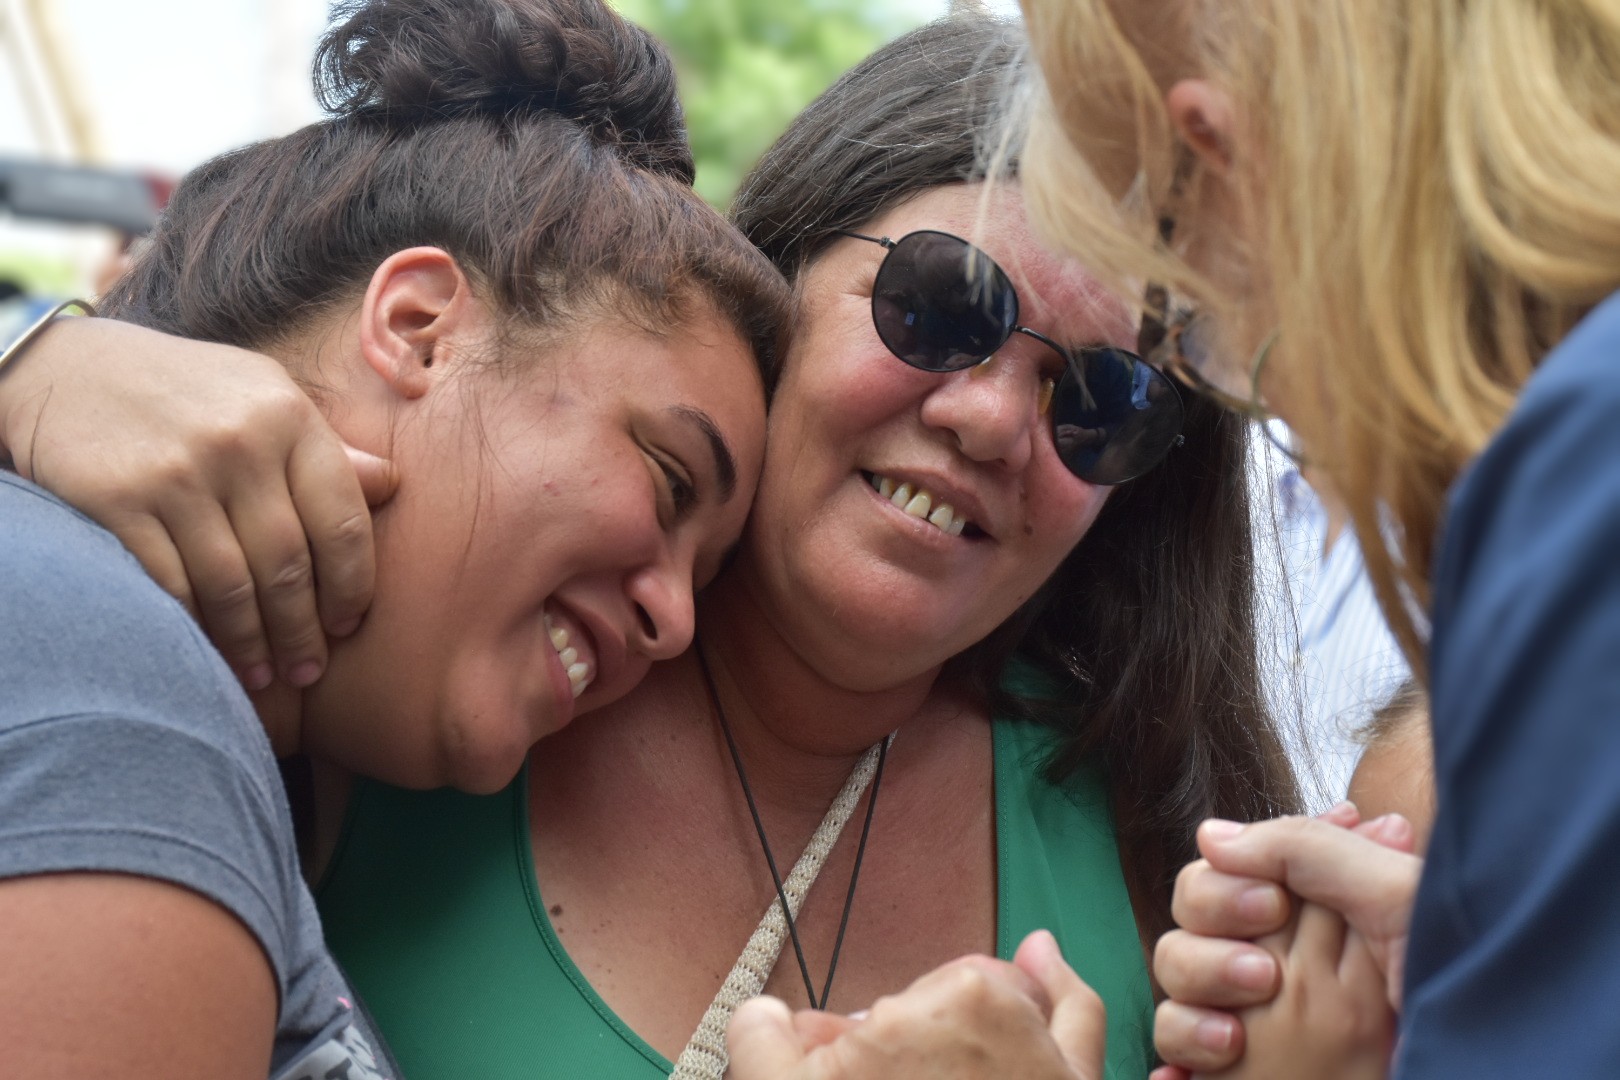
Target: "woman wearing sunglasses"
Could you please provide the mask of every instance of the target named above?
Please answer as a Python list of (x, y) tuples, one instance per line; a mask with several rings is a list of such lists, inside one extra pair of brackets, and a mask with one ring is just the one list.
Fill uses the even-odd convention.
[[(1275, 409), (1302, 439), (1302, 452), (1348, 505), (1388, 620), (1431, 692), (1438, 810), (1425, 862), (1318, 821), (1208, 826), (1201, 839), (1209, 862), (1189, 870), (1177, 910), (1188, 932), (1165, 939), (1159, 971), (1173, 998), (1159, 1018), (1160, 1043), (1171, 1060), (1204, 1074), (1229, 1065), (1245, 1045), (1236, 1019), (1204, 1008), (1255, 1005), (1281, 991), (1277, 1013), (1306, 1015), (1290, 976), (1305, 951), (1291, 929), (1266, 950), (1229, 940), (1272, 933), (1289, 909), (1275, 880), (1324, 905), (1301, 916), (1329, 926), (1327, 971), (1346, 973), (1371, 954), (1401, 1021), (1394, 1073), (1405, 1078), (1611, 1075), (1620, 1056), (1620, 908), (1614, 903), (1620, 818), (1620, 424), (1620, 14), (1607, 2), (1353, 0), (1129, 3), (1118, 0), (1026, 0), (1031, 32), (1050, 89), (1025, 162), (1031, 195), (1054, 235), (1116, 277), (1164, 281), (1202, 311), (1164, 351), (1244, 414)], [(1239, 956), (1259, 975), (1248, 987), (1230, 981)], [(1231, 902), (1270, 895), (1271, 919)], [(1410, 845), (1411, 829), (1398, 821), (1389, 835)]]
[[(748, 533), (700, 606), (697, 648), (652, 672), (636, 693), (536, 748), (521, 781), (490, 799), (360, 785), (319, 895), (330, 938), (411, 1076), (719, 1076), (725, 1016), (736, 999), (763, 990), (794, 1004), (859, 1010), (966, 953), (1011, 957), (1028, 932), (1045, 927), (1108, 1006), (1112, 1076), (1140, 1076), (1149, 1066), (1151, 999), (1142, 946), (1166, 926), (1173, 873), (1190, 855), (1192, 823), (1211, 812), (1249, 820), (1292, 807), (1296, 796), (1257, 685), (1244, 423), (1177, 391), (1139, 358), (1131, 306), (1032, 241), (1016, 182), (988, 193), (975, 181), (976, 132), (1016, 64), (1017, 33), (989, 20), (961, 18), (912, 33), (854, 69), (803, 114), (763, 160), (736, 199), (737, 223), (797, 285), (801, 318), (771, 405), (767, 457)], [(1051, 1046), (1001, 1035), (1011, 1074), (1042, 1076)], [(259, 389), (222, 372), (246, 396)]]

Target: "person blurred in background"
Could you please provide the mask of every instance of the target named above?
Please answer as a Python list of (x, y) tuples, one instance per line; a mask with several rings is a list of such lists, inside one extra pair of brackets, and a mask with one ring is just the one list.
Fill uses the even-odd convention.
[(1435, 814), (1434, 769), (1428, 698), (1416, 681), (1408, 681), (1378, 710), (1357, 736), (1364, 749), (1348, 785), (1347, 797), (1368, 821), (1395, 813), (1410, 823), (1413, 832), (1412, 851), (1420, 856), (1427, 851)]

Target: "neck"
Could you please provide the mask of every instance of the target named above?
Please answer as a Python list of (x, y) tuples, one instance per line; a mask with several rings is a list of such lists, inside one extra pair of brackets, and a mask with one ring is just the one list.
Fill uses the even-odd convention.
[(837, 684), (836, 673), (823, 672), (785, 638), (739, 566), (715, 584), (705, 596), (699, 620), (699, 639), (725, 716), (758, 796), (773, 803), (803, 803), (825, 810), (827, 800), (841, 786), (859, 756), (890, 733), (906, 727), (910, 739), (920, 738), (939, 671), (938, 667), (892, 688), (854, 692)]
[(279, 759), (302, 752), (302, 693), (277, 679), (265, 690), (249, 695), (270, 740), (273, 752)]

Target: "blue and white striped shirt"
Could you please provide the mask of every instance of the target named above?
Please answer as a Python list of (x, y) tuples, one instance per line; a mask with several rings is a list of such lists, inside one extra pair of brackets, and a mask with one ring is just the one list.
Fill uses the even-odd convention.
[(1273, 606), (1278, 611), (1273, 652), (1282, 663), (1275, 664), (1271, 697), (1309, 809), (1319, 811), (1343, 798), (1362, 749), (1353, 736), (1409, 675), (1409, 668), (1386, 623), (1365, 570), (1359, 545), (1353, 531), (1345, 527), (1328, 545), (1328, 513), (1297, 469), (1290, 465), (1274, 471), (1276, 541), (1282, 572)]

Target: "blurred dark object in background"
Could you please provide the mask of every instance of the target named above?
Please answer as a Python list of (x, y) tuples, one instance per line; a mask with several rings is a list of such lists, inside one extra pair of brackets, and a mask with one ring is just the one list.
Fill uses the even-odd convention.
[(134, 172), (68, 165), (30, 159), (0, 156), (0, 209), (17, 217), (106, 226), (134, 236), (149, 233), (173, 185), (167, 178)]

